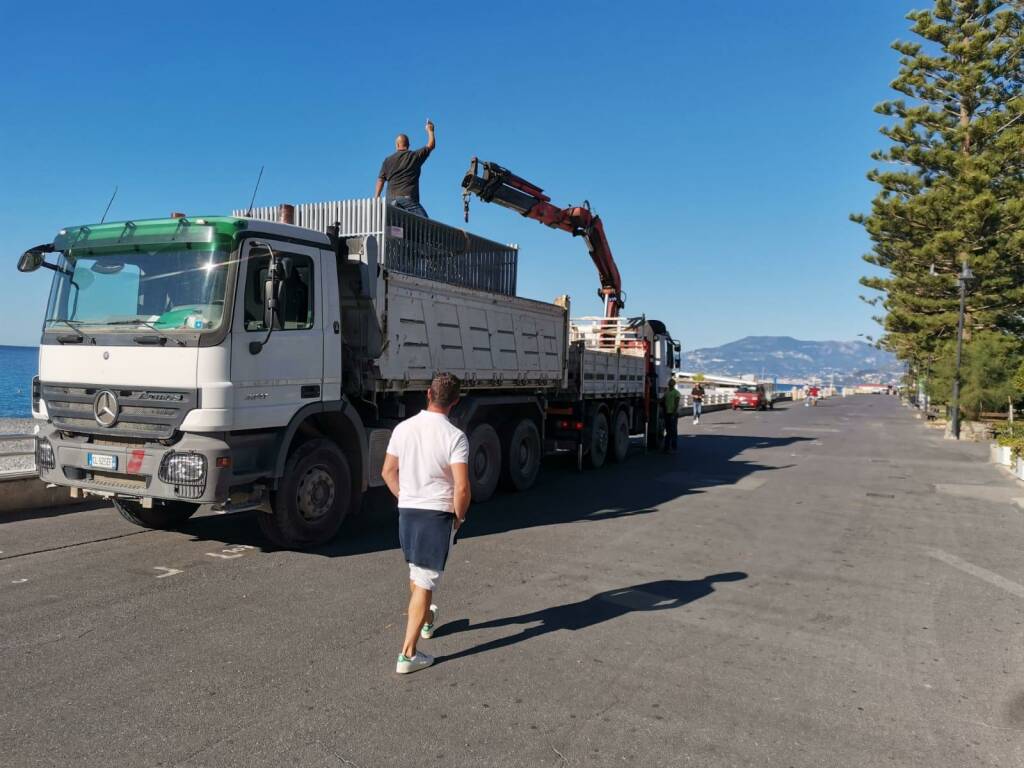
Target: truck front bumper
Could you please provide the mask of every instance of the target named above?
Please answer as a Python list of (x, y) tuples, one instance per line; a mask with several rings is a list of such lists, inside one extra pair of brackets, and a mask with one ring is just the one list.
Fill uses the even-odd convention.
[(230, 447), (222, 439), (189, 432), (172, 446), (155, 443), (129, 446), (115, 442), (98, 443), (79, 436), (65, 438), (48, 423), (38, 432), (37, 465), (40, 478), (45, 482), (107, 496), (188, 501), (199, 504), (223, 502), (227, 500), (232, 473)]

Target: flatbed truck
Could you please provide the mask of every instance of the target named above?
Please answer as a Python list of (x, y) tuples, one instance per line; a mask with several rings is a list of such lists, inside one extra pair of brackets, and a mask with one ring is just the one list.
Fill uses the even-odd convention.
[(434, 374), (445, 370), (462, 379), (464, 395), (451, 417), (469, 435), (473, 502), (486, 502), (502, 484), (518, 492), (533, 486), (545, 452), (572, 450), (581, 466), (625, 460), (632, 437), (657, 444), (662, 429), (659, 404), (680, 349), (662, 323), (642, 317), (571, 320), (567, 296), (548, 304), (515, 296), (518, 250), (369, 199), (241, 211), (234, 215), (127, 221), (63, 228), (53, 241), (25, 251), (18, 265), (23, 273), (46, 267), (54, 272), (31, 399), (38, 426), (36, 456), (40, 479), (79, 495), (108, 497), (126, 519), (151, 528), (177, 528), (202, 507), (228, 512), (256, 509), (263, 533), (281, 547), (304, 548), (332, 539), (368, 489), (383, 485), (380, 472), (393, 426), (425, 407), (425, 392)]

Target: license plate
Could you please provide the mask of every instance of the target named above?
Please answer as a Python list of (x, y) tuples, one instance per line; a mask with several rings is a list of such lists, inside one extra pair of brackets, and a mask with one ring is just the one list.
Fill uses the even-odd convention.
[(98, 468), (112, 470), (116, 470), (118, 466), (118, 457), (113, 455), (88, 453), (87, 458), (88, 466)]

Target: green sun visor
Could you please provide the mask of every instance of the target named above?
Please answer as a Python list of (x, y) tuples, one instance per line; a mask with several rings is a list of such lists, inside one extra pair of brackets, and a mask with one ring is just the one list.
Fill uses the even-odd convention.
[(112, 248), (125, 249), (159, 246), (214, 248), (232, 239), (245, 224), (244, 220), (228, 217), (212, 217), (195, 219), (160, 219), (119, 222), (71, 227), (60, 231), (54, 241), (54, 249), (58, 251), (104, 249)]

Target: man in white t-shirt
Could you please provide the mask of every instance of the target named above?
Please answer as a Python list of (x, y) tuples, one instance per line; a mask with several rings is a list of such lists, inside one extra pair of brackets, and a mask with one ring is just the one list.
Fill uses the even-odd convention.
[(416, 650), (418, 638), (432, 638), (438, 610), (431, 600), (443, 572), (455, 533), (465, 520), (471, 497), (468, 469), (468, 441), (466, 435), (448, 420), (448, 415), (459, 399), (460, 383), (452, 374), (440, 374), (433, 379), (427, 394), (427, 408), (398, 425), (393, 431), (386, 453), (382, 476), (391, 492), (398, 498), (400, 542), (409, 568), (410, 596), (406, 634), (396, 669), (399, 674), (410, 673), (431, 665), (434, 658)]

